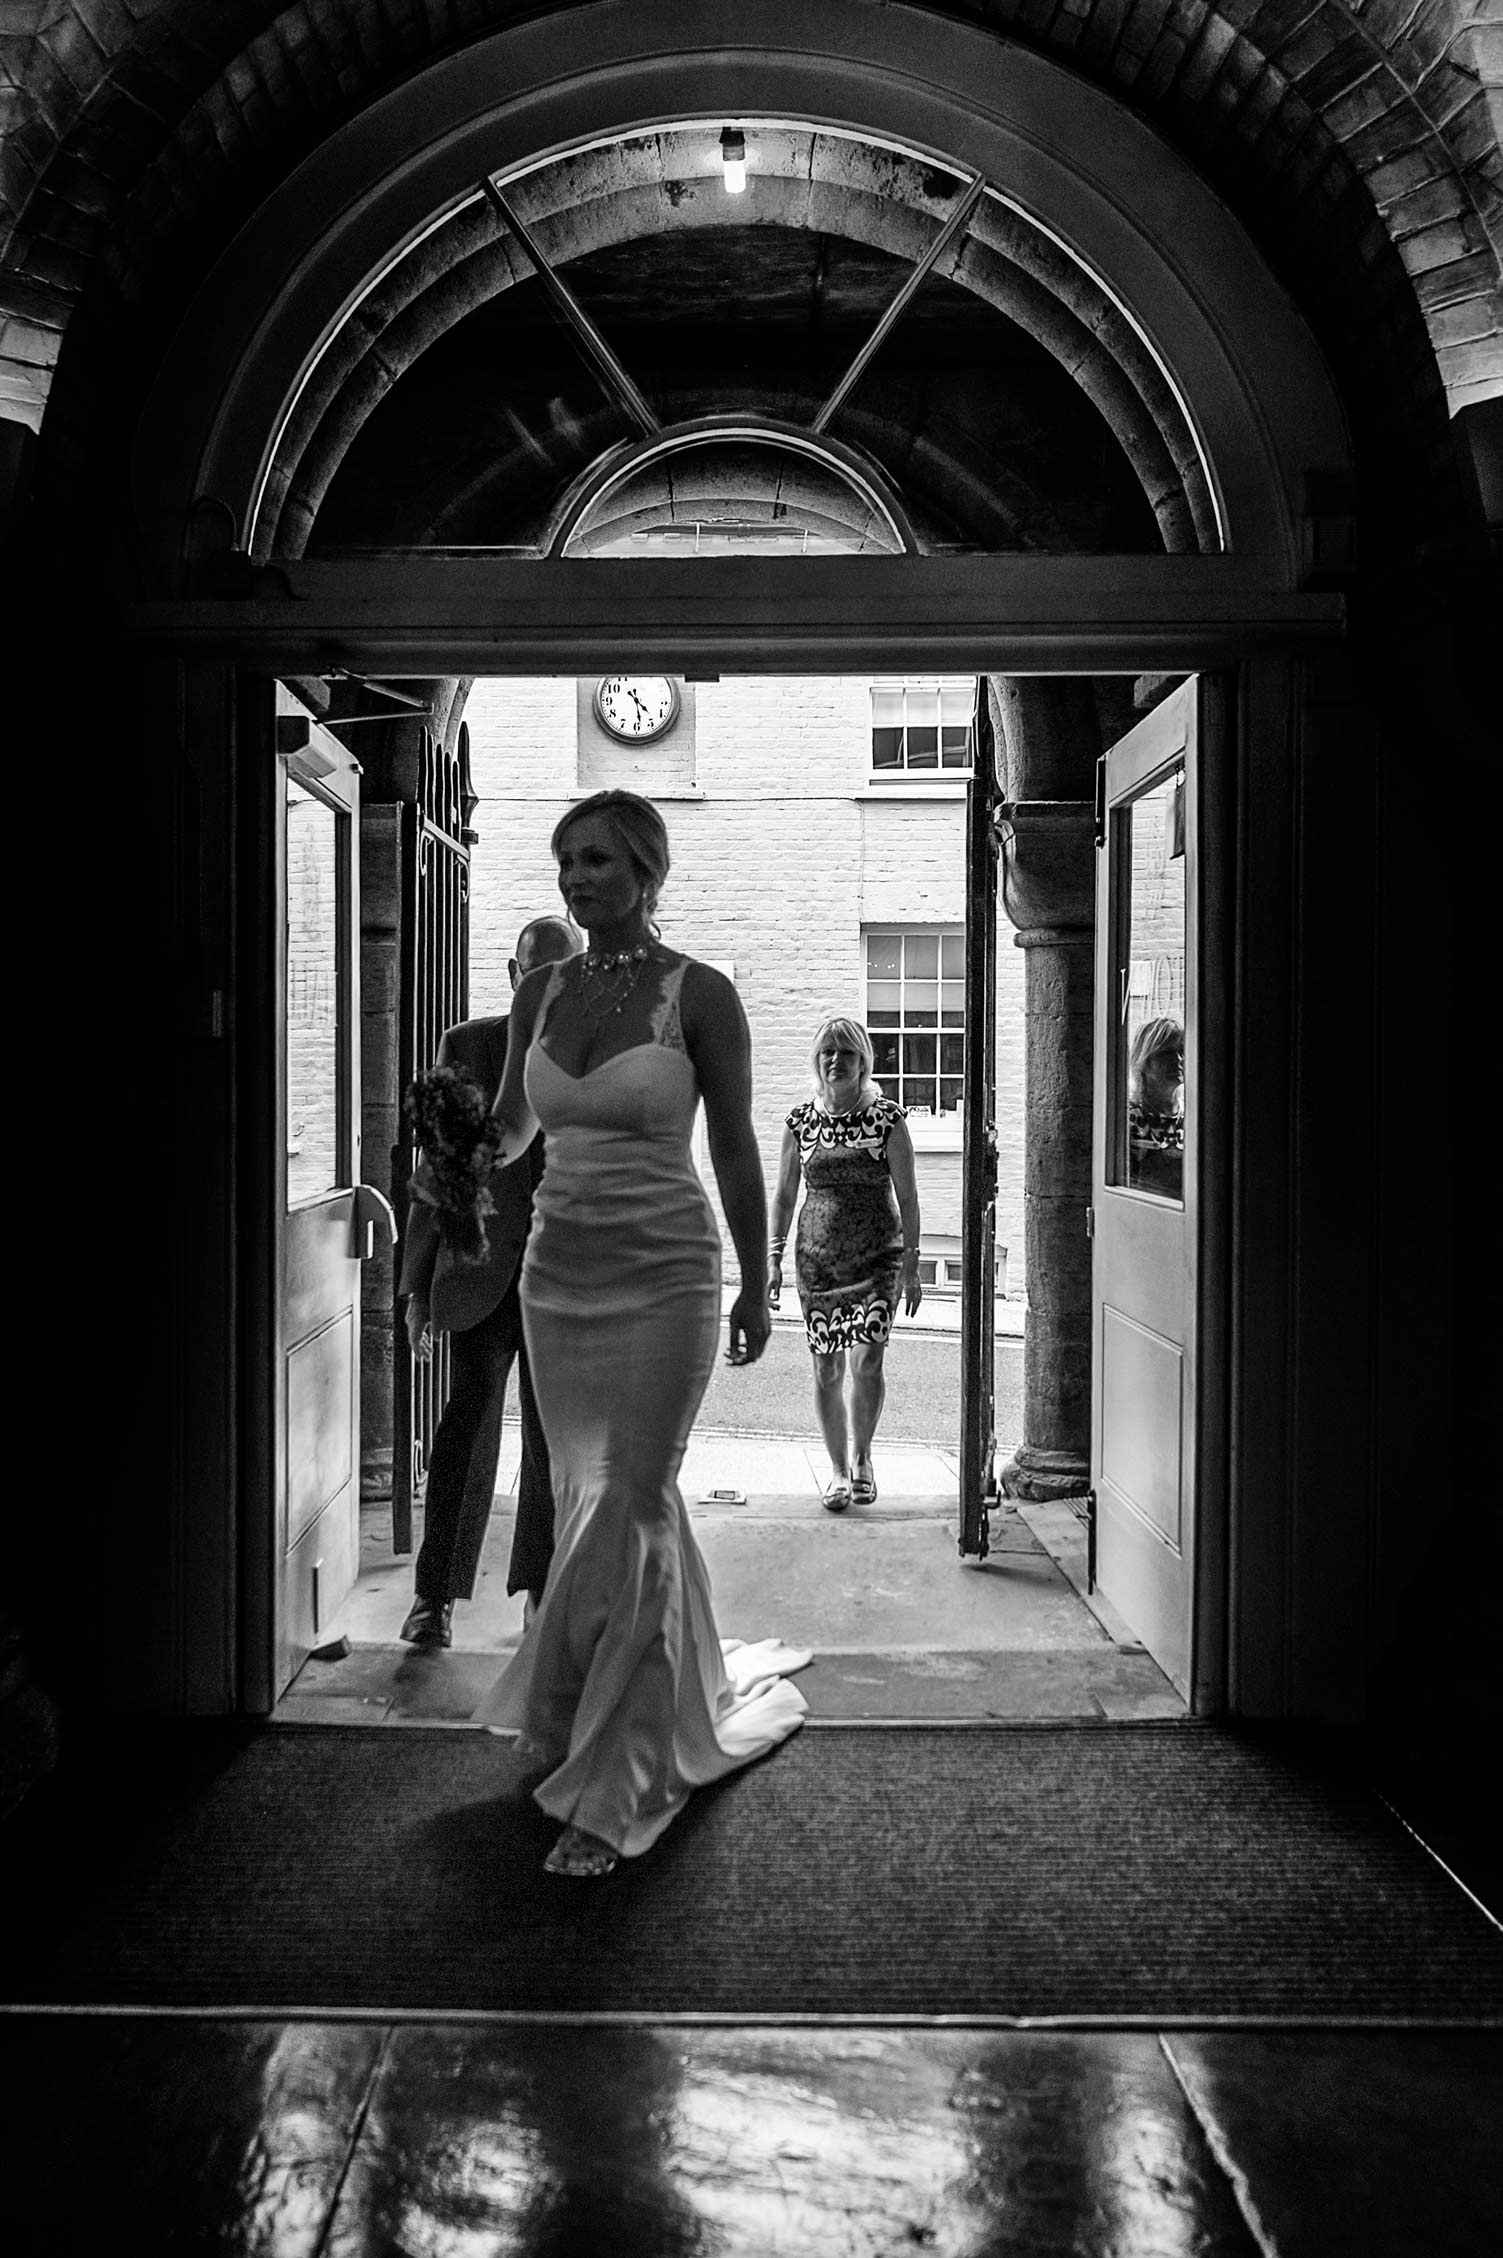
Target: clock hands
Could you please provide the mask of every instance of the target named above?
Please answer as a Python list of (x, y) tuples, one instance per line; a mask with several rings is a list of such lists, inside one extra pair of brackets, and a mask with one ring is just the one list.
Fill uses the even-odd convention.
[(618, 676), (602, 681), (596, 693), (596, 710), (604, 725), (622, 739), (654, 739), (670, 724), (676, 709), (676, 698), (672, 684), (650, 678), (644, 695), (632, 677)]

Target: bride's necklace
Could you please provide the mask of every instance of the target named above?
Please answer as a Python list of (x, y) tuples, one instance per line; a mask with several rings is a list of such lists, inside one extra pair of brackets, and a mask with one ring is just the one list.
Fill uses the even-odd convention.
[(585, 1012), (596, 1024), (619, 1013), (637, 986), (651, 950), (645, 943), (633, 948), (614, 952), (588, 950), (583, 955), (579, 980), (579, 996)]

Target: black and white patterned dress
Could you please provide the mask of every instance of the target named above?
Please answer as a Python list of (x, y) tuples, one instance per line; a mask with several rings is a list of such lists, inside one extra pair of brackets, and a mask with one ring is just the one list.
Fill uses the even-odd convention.
[(831, 1115), (815, 1101), (798, 1106), (787, 1117), (787, 1126), (797, 1140), (805, 1189), (795, 1243), (796, 1281), (810, 1349), (817, 1354), (843, 1350), (857, 1343), (886, 1343), (897, 1305), (902, 1255), (901, 1220), (887, 1160), (888, 1138), (905, 1114), (894, 1102), (878, 1097), (847, 1114)]

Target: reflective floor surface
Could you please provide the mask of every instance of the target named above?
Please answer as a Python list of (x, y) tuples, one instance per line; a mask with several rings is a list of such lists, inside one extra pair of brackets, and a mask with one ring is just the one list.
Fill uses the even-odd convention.
[[(923, 2252), (951, 2258), (1210, 2258), (1251, 2252), (1288, 2258), (1494, 2258), (1503, 2245), (1503, 2033), (1098, 2031), (221, 2020), (133, 2016), (16, 2014), (0, 2020), (0, 2246), (13, 2258), (136, 2250), (326, 2258), (844, 2258)], [(989, 1920), (989, 1950), (1006, 1950), (1005, 1909)]]

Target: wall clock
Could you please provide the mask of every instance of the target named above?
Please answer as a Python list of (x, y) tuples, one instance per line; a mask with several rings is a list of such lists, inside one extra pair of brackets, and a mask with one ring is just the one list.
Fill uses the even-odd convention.
[(594, 694), (594, 711), (602, 727), (616, 739), (634, 743), (648, 742), (666, 733), (678, 716), (680, 701), (678, 685), (670, 677), (617, 675), (601, 679)]

